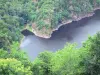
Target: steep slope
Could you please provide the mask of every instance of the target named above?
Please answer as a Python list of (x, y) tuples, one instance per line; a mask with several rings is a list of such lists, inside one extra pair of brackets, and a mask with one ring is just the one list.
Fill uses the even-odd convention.
[(98, 9), (100, 9), (100, 0), (34, 0), (34, 1), (36, 8), (36, 16), (33, 24), (32, 25), (33, 30), (32, 28), (32, 30), (34, 34), (40, 37), (46, 38), (50, 38), (53, 31), (57, 30), (60, 26), (70, 23), (73, 21), (77, 21), (83, 18), (91, 16), (94, 14), (93, 12)]

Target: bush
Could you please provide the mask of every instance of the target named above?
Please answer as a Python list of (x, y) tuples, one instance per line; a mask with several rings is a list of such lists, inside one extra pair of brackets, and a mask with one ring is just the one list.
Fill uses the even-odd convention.
[(52, 66), (52, 72), (53, 74), (51, 75), (81, 75), (84, 71), (84, 67), (80, 65), (80, 63), (82, 60), (82, 58), (81, 53), (79, 49), (75, 48), (75, 45), (74, 44), (70, 45), (72, 44), (68, 44), (66, 48), (66, 46), (61, 50), (57, 51), (54, 55), (56, 55), (52, 58), (51, 62)]
[(35, 75), (51, 75), (51, 67), (50, 62), (53, 56), (53, 53), (49, 52), (45, 51), (47, 52), (44, 52), (40, 54), (39, 55), (37, 59), (33, 62), (33, 65), (32, 70)]
[(12, 42), (14, 43), (10, 46), (10, 50), (8, 51), (3, 50), (5, 49), (0, 49), (0, 58), (4, 59), (7, 58), (13, 58), (17, 59), (17, 60), (22, 62), (22, 64), (26, 67), (28, 67), (32, 65), (31, 61), (29, 60), (27, 54), (26, 56), (25, 52), (21, 51), (19, 48), (19, 43), (17, 42)]
[(13, 59), (9, 58), (7, 59), (0, 59), (0, 74), (3, 75), (32, 75), (32, 72), (30, 71), (30, 67), (26, 68), (25, 69), (24, 64), (23, 66), (21, 62), (17, 60), (12, 58)]
[(86, 70), (85, 74), (88, 75), (86, 74), (91, 75), (99, 75), (100, 73), (100, 33), (96, 33), (98, 34), (93, 37), (90, 37), (83, 45), (83, 50), (87, 50), (88, 54), (87, 57), (82, 61), (84, 61), (84, 65)]

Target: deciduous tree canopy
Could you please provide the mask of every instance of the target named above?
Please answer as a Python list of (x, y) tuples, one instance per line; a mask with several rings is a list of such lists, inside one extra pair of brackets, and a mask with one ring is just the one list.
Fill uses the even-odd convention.
[[(93, 37), (89, 37), (89, 39), (85, 42), (81, 48), (76, 48), (75, 44), (69, 44), (62, 49), (54, 53), (52, 52), (48, 52), (48, 51), (40, 53), (36, 59), (32, 62), (30, 61), (25, 53), (20, 50), (19, 46), (19, 42), (22, 36), (20, 32), (24, 27), (24, 25), (28, 24), (29, 25), (33, 23), (38, 30), (47, 30), (52, 29), (62, 22), (67, 20), (72, 19), (72, 20), (80, 16), (90, 12), (94, 10), (96, 8), (100, 7), (100, 0), (31, 0), (0, 0), (0, 75), (100, 75), (100, 33), (98, 33)], [(46, 33), (48, 32), (46, 31), (45, 31)]]

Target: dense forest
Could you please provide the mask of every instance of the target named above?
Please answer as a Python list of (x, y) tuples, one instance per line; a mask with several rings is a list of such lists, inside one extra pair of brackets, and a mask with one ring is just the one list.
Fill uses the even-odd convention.
[(60, 23), (69, 19), (74, 19), (73, 14), (77, 16), (77, 17), (83, 14), (85, 14), (89, 12), (91, 12), (96, 8), (100, 6), (100, 0), (32, 0), (0, 0), (0, 75), (99, 75), (100, 73), (100, 33), (98, 33), (93, 37), (89, 37), (87, 41), (82, 44), (84, 45), (80, 48), (76, 48), (76, 44), (67, 44), (63, 49), (56, 52), (55, 53), (47, 51), (45, 52), (40, 53), (36, 59), (32, 62), (28, 59), (28, 57), (26, 53), (21, 51), (19, 47), (21, 39), (22, 39), (21, 30), (23, 30), (27, 25), (29, 28), (36, 27), (32, 29), (36, 30), (40, 31), (39, 32), (48, 34), (50, 33), (46, 30), (51, 30), (57, 26)]
[(37, 34), (35, 35), (42, 37), (47, 38), (45, 37), (49, 38), (54, 30), (59, 27), (59, 26), (68, 23), (66, 22), (75, 21), (78, 19), (80, 19), (87, 15), (87, 16), (96, 9), (98, 9), (99, 8), (100, 10), (100, 0), (34, 0), (36, 7), (35, 5), (36, 9), (37, 10), (35, 10), (37, 14), (36, 17), (34, 14), (35, 18), (34, 21), (32, 25), (33, 28), (35, 33)]

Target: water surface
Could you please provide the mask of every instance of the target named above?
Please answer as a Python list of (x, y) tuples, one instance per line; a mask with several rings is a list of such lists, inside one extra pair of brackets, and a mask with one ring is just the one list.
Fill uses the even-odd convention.
[(49, 39), (45, 39), (37, 37), (34, 35), (28, 36), (24, 38), (20, 46), (22, 50), (24, 50), (28, 55), (30, 59), (30, 60), (34, 60), (40, 52), (42, 52), (46, 50), (55, 52), (56, 51), (63, 48), (66, 43), (66, 42), (73, 43), (77, 43), (79, 48), (80, 46), (81, 48), (82, 43), (86, 40), (87, 40), (87, 39), (89, 35), (93, 36), (95, 34), (99, 31), (100, 31), (100, 14), (97, 14), (93, 17), (92, 17), (89, 19), (86, 18), (78, 22), (74, 22), (70, 24), (68, 24), (59, 28), (59, 30), (54, 32), (52, 35), (53, 36)]

